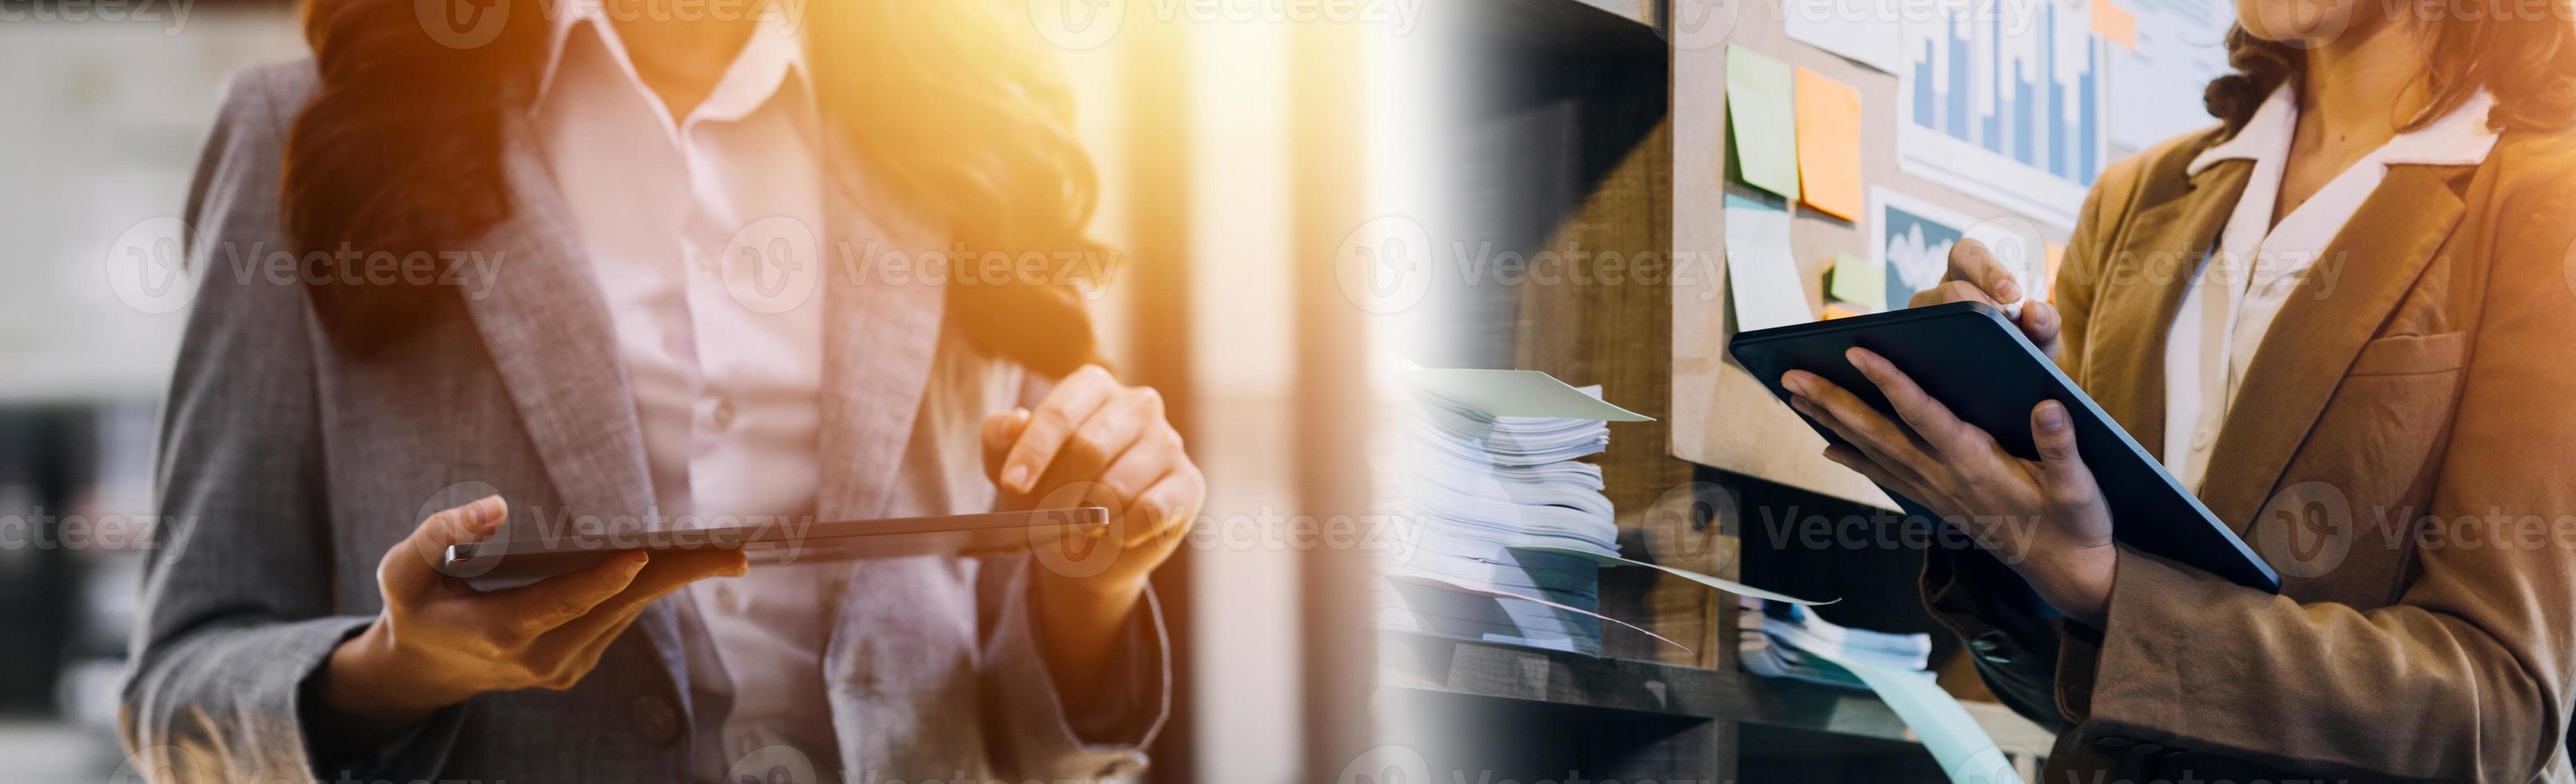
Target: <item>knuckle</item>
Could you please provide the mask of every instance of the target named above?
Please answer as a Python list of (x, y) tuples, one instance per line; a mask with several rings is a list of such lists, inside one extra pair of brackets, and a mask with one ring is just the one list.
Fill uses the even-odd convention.
[(505, 657), (524, 648), (533, 638), (525, 629), (514, 626), (502, 626), (490, 629), (483, 634), (481, 642), (494, 658)]
[(1104, 461), (1111, 455), (1114, 448), (1113, 435), (1108, 427), (1104, 426), (1088, 427), (1077, 433), (1070, 443), (1071, 450), (1077, 458), (1088, 463), (1096, 464)]

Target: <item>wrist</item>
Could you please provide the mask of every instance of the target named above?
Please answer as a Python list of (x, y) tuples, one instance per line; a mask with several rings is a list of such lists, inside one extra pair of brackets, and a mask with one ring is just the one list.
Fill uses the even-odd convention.
[(2070, 619), (2097, 629), (2104, 628), (2116, 575), (2117, 553), (2115, 546), (2064, 549), (2043, 574), (2031, 575), (2033, 586), (2049, 604)]
[(1041, 615), (1051, 619), (1104, 619), (1112, 624), (1122, 619), (1142, 594), (1146, 582), (1141, 578), (1126, 578), (1103, 575), (1081, 578), (1059, 575), (1041, 567), (1037, 569), (1032, 587)]
[(437, 666), (424, 662), (406, 663), (407, 658), (382, 617), (335, 648), (326, 659), (316, 695), (328, 713), (340, 721), (335, 734), (354, 743), (372, 743), (389, 738), (441, 708), (460, 702), (471, 694), (449, 694), (420, 678), (436, 674)]

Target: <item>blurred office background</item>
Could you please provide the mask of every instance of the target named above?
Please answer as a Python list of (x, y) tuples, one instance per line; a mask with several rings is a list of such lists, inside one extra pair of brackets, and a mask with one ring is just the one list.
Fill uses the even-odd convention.
[[(1366, 643), (1334, 621), (1348, 564), (1338, 553), (1283, 545), (1297, 515), (1364, 504), (1357, 462), (1333, 457), (1356, 439), (1345, 392), (1360, 388), (1363, 331), (1323, 265), (1293, 262), (1332, 254), (1375, 199), (1405, 197), (1361, 176), (1364, 107), (1417, 103), (1360, 90), (1361, 74), (1401, 29), (1200, 14), (1178, 4), (1134, 3), (1109, 34), (1055, 39), (1082, 94), (1084, 129), (1106, 182), (1097, 232), (1126, 251), (1097, 313), (1123, 376), (1162, 387), (1213, 488), (1206, 519), (1221, 535), (1197, 537), (1159, 577), (1179, 640), (1177, 712), (1158, 745), (1152, 780), (1295, 781), (1330, 775), (1364, 731), (1356, 704)], [(118, 781), (117, 692), (143, 552), (113, 534), (149, 519), (157, 413), (188, 299), (171, 253), (194, 165), (228, 72), (303, 55), (293, 6), (283, 2), (0, 0), (0, 150), (0, 382), (0, 761), (0, 781)], [(1033, 24), (1063, 4), (1032, 0)]]

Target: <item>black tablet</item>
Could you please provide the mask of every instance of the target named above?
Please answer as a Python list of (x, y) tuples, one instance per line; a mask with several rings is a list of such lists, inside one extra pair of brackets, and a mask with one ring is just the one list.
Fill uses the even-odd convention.
[(1090, 534), (1108, 525), (1108, 510), (1090, 506), (1027, 511), (869, 520), (816, 522), (787, 516), (751, 519), (730, 526), (628, 531), (551, 532), (530, 537), (452, 545), (439, 569), (483, 589), (523, 584), (582, 569), (615, 554), (632, 551), (742, 550), (752, 565), (925, 556), (969, 556), (1024, 551), (1035, 545), (1051, 545), (1073, 528)]
[[(2044, 400), (2056, 399), (2069, 408), (2080, 453), (2095, 475), (2114, 518), (2114, 538), (2138, 550), (2183, 563), (2243, 585), (2278, 593), (2277, 573), (2196, 498), (1997, 310), (1982, 304), (1965, 302), (1901, 310), (1739, 333), (1730, 344), (1730, 354), (1786, 404), (1790, 394), (1779, 381), (1791, 369), (1805, 370), (1836, 383), (1895, 420), (1893, 408), (1869, 381), (1846, 361), (1844, 352), (1857, 345), (1885, 357), (1964, 421), (1988, 431), (2007, 451), (2027, 459), (2037, 457), (2029, 423), (2031, 409)], [(1908, 514), (1931, 516), (1923, 506), (1898, 497)], [(1829, 429), (1807, 420), (1828, 442), (1841, 442)]]

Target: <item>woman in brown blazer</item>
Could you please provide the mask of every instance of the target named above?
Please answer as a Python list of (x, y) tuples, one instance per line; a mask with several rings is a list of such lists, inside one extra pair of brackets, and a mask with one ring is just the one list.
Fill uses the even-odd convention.
[[(2049, 761), (2048, 781), (2249, 780), (2291, 777), (2479, 782), (2572, 781), (2565, 745), (2576, 662), (2576, 242), (2576, 137), (2563, 130), (2576, 106), (2576, 30), (2563, 2), (2387, 5), (2349, 0), (2239, 0), (2232, 75), (2211, 84), (2207, 104), (2222, 126), (2173, 140), (2111, 166), (2087, 198), (2050, 302), (2029, 302), (2016, 323), (2284, 577), (2275, 596), (2116, 544), (2112, 528), (2186, 524), (2126, 516), (2102, 503), (2056, 402), (2032, 411), (2037, 460), (2004, 452), (1987, 433), (1962, 423), (1884, 359), (1857, 349), (1850, 358), (1900, 410), (1900, 424), (1811, 373), (1788, 373), (1795, 406), (1849, 441), (1827, 454), (1971, 533), (1978, 550), (1933, 554), (1923, 580), (1929, 608), (1967, 641), (1995, 694), (2062, 733)], [(1912, 303), (2020, 301), (2022, 290), (1982, 246), (1959, 243), (1945, 283)]]

